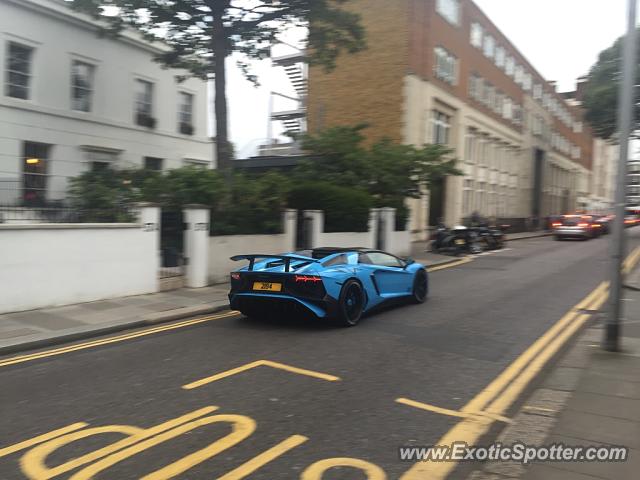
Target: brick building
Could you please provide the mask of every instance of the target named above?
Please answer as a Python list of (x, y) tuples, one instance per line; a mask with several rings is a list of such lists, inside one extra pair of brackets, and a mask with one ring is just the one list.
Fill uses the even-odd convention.
[(557, 92), (554, 84), (544, 79), (480, 9), (470, 0), (352, 0), (347, 6), (360, 14), (367, 33), (369, 49), (358, 54), (341, 56), (335, 71), (327, 74), (320, 68), (311, 68), (309, 76), (308, 122), (311, 132), (334, 125), (351, 125), (367, 121), (369, 139), (387, 137), (410, 144), (441, 143), (453, 148), (464, 176), (446, 178), (439, 182), (420, 200), (409, 200), (412, 210), (410, 227), (417, 239), (425, 237), (428, 226), (442, 216), (448, 224), (456, 223), (476, 210), (485, 215), (512, 220), (546, 216), (588, 206), (591, 181), (593, 138), (578, 106), (570, 104)]

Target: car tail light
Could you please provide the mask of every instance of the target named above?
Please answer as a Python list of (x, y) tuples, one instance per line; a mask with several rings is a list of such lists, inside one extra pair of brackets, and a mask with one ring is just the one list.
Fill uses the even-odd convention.
[(241, 275), (238, 273), (234, 273), (236, 272), (232, 273), (231, 274), (231, 279), (237, 281), (241, 279)]
[(577, 226), (580, 227), (587, 227), (590, 225), (587, 223), (581, 222), (580, 224), (579, 222)]
[(312, 276), (296, 275), (295, 278), (296, 283), (309, 283), (307, 282), (315, 283), (323, 281), (320, 277), (316, 276)]
[(559, 227), (563, 224), (560, 222), (553, 222), (552, 225), (554, 227)]
[(594, 224), (593, 223), (592, 228), (599, 228), (603, 225), (599, 224)]

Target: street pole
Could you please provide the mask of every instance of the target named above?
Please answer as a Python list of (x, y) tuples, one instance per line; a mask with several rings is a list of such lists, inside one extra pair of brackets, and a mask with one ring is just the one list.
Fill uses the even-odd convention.
[(622, 291), (622, 265), (625, 252), (625, 239), (624, 224), (626, 197), (627, 171), (629, 140), (633, 118), (635, 114), (635, 94), (634, 90), (636, 58), (636, 0), (628, 0), (628, 17), (627, 32), (624, 44), (622, 58), (622, 79), (619, 92), (618, 103), (618, 125), (619, 159), (616, 182), (615, 205), (615, 214), (611, 247), (611, 262), (609, 304), (609, 309), (602, 348), (608, 351), (619, 351), (620, 324), (622, 313), (621, 295)]

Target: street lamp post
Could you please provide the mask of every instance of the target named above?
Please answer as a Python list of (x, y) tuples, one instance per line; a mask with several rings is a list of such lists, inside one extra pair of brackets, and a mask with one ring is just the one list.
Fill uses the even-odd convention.
[(625, 239), (624, 225), (626, 194), (626, 184), (629, 140), (633, 118), (635, 114), (635, 96), (634, 92), (636, 57), (636, 0), (628, 0), (628, 14), (627, 33), (624, 43), (622, 59), (622, 79), (619, 92), (618, 109), (618, 124), (619, 158), (616, 181), (615, 204), (615, 214), (611, 247), (611, 262), (609, 308), (602, 348), (609, 351), (619, 351), (620, 322), (622, 311), (621, 299), (622, 287), (622, 265), (625, 252)]

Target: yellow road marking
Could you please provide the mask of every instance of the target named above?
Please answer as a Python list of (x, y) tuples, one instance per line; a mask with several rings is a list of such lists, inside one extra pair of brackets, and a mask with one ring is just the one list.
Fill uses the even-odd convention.
[(234, 368), (187, 384), (182, 386), (182, 388), (187, 390), (194, 389), (227, 377), (238, 374), (251, 369), (262, 366), (266, 366), (277, 369), (283, 370), (288, 372), (312, 377), (328, 381), (341, 381), (340, 377), (305, 369), (267, 360), (258, 360), (239, 367)]
[(0, 448), (0, 458), (14, 453), (63, 435), (86, 427), (88, 424), (83, 422), (79, 422), (38, 436), (4, 448)]
[(459, 266), (473, 261), (473, 259), (469, 257), (465, 257), (457, 261), (438, 266), (431, 267), (427, 267), (427, 270), (429, 273), (440, 270)]
[[(315, 462), (304, 470), (300, 477), (300, 480), (322, 480), (325, 472), (331, 468), (342, 467), (349, 467), (361, 470), (365, 474), (367, 480), (386, 480), (387, 477), (385, 473), (379, 466), (363, 460), (352, 458), (330, 458)], [(421, 480), (427, 480), (426, 478)]]
[(69, 480), (89, 480), (93, 478), (99, 473), (120, 462), (158, 445), (204, 426), (217, 423), (226, 423), (231, 425), (231, 432), (207, 446), (141, 478), (141, 480), (164, 480), (176, 477), (195, 466), (238, 444), (250, 436), (255, 431), (256, 425), (255, 421), (247, 416), (226, 414), (200, 418), (167, 431), (110, 455), (84, 468), (73, 475)]
[(597, 288), (592, 291), (589, 295), (570, 310), (555, 324), (537, 340), (484, 389), (462, 408), (462, 411), (482, 411), (487, 404), (511, 381), (512, 381), (533, 358), (540, 353), (545, 346), (561, 331), (577, 317), (578, 311), (587, 307), (599, 293), (606, 288), (606, 283), (602, 282)]
[(240, 480), (250, 475), (268, 463), (279, 457), (309, 440), (306, 436), (294, 435), (274, 446), (233, 470), (216, 479), (219, 480)]
[(395, 400), (398, 403), (413, 407), (424, 410), (445, 415), (463, 418), (467, 418), (471, 415), (468, 413), (444, 408), (412, 400), (405, 398), (399, 398)]
[[(482, 436), (488, 432), (493, 422), (492, 416), (504, 413), (517, 399), (522, 392), (550, 359), (580, 328), (590, 318), (591, 314), (581, 314), (579, 310), (598, 310), (608, 298), (608, 282), (603, 282), (566, 314), (495, 379), (463, 408), (462, 412), (483, 411), (488, 414), (486, 417), (476, 416), (463, 419), (446, 433), (436, 444), (441, 445), (449, 445), (455, 442), (465, 442), (469, 445), (474, 445)], [(401, 476), (400, 480), (444, 480), (458, 464), (454, 462), (418, 462)], [(630, 271), (640, 260), (640, 248), (638, 248), (625, 260), (625, 270)], [(487, 403), (492, 402), (485, 410)]]
[(158, 333), (168, 331), (202, 323), (235, 316), (239, 312), (232, 311), (221, 314), (194, 319), (157, 327), (154, 327), (132, 333), (115, 336), (104, 339), (87, 342), (36, 353), (19, 356), (0, 361), (0, 367), (12, 365), (48, 357), (60, 355), (75, 351), (87, 349), (109, 344), (128, 340)]
[(626, 274), (630, 273), (633, 268), (638, 262), (640, 259), (640, 247), (636, 247), (636, 249), (627, 257), (623, 263), (623, 273)]
[[(21, 461), (23, 472), (38, 480), (44, 480), (55, 477), (83, 465), (104, 457), (121, 449), (132, 445), (140, 441), (193, 420), (217, 410), (216, 406), (209, 406), (168, 421), (148, 429), (141, 429), (136, 427), (106, 426), (77, 431), (57, 438), (37, 446), (24, 455)], [(46, 467), (46, 458), (61, 447), (75, 441), (95, 435), (112, 432), (127, 433), (127, 437), (123, 439), (52, 468)], [(131, 429), (126, 431), (121, 430), (124, 428)]]
[(477, 412), (463, 412), (461, 411), (448, 409), (405, 398), (398, 398), (395, 402), (419, 409), (444, 415), (462, 418), (469, 418), (478, 416), (485, 417), (495, 420), (507, 423), (512, 423), (512, 421), (504, 416), (492, 414), (483, 411)]

